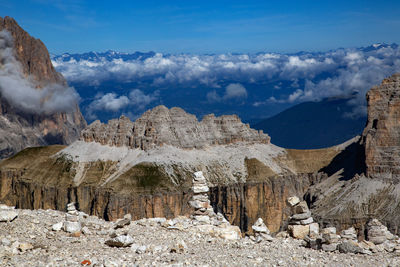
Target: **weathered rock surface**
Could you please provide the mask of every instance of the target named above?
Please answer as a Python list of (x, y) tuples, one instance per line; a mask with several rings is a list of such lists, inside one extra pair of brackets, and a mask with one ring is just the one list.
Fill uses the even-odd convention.
[[(86, 122), (79, 110), (77, 103), (72, 107), (70, 112), (61, 112), (50, 114), (40, 114), (21, 110), (12, 105), (0, 93), (0, 158), (8, 157), (27, 147), (34, 146), (40, 146), (52, 144), (69, 144), (79, 138), (81, 130), (86, 126)], [(45, 86), (54, 84), (66, 86), (66, 81), (60, 73), (56, 72), (52, 64), (47, 50), (44, 44), (38, 39), (33, 38), (19, 26), (15, 20), (9, 17), (0, 18), (0, 31), (7, 30), (11, 35), (13, 39), (12, 45), (15, 56), (22, 69), (24, 75), (26, 79), (33, 83), (38, 90)], [(3, 54), (0, 52), (0, 63), (3, 59)], [(4, 88), (8, 90), (15, 90), (11, 88)], [(8, 86), (1, 83), (0, 86)]]
[(375, 179), (386, 179), (398, 183), (400, 180), (400, 167), (398, 163), (400, 159), (400, 74), (395, 74), (390, 77), (383, 80), (381, 84), (370, 89), (367, 94), (368, 110), (368, 120), (362, 136), (362, 143), (365, 147), (366, 176)]
[(239, 142), (268, 144), (271, 141), (268, 135), (256, 130), (250, 128), (248, 124), (243, 124), (237, 115), (225, 115), (220, 117), (216, 117), (212, 114), (206, 116), (199, 122), (195, 116), (187, 113), (182, 109), (176, 107), (169, 109), (164, 106), (158, 106), (146, 112), (134, 122), (123, 116), (119, 119), (110, 120), (106, 125), (97, 120), (89, 125), (82, 133), (82, 140), (89, 142), (95, 141), (104, 145), (116, 146), (120, 147), (122, 146), (147, 150), (155, 147), (155, 146), (170, 145), (181, 148), (201, 148), (212, 145), (225, 145)]

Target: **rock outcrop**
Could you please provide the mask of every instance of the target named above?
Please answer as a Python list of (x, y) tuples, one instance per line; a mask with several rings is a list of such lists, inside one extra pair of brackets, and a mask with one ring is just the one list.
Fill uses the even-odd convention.
[[(368, 121), (359, 142), (353, 145), (353, 149), (345, 150), (334, 159), (330, 165), (322, 170), (328, 173), (329, 177), (309, 188), (306, 198), (310, 203), (316, 220), (323, 224), (335, 225), (340, 231), (354, 225), (361, 238), (366, 230), (365, 226), (367, 222), (374, 218), (379, 220), (388, 227), (391, 232), (395, 234), (399, 233), (400, 227), (400, 209), (399, 205), (400, 193), (400, 169), (399, 165), (400, 157), (400, 74), (395, 74), (382, 81), (381, 85), (373, 87), (367, 94), (368, 110)], [(363, 167), (360, 162), (364, 163)]]
[(145, 150), (164, 145), (171, 145), (180, 148), (201, 148), (212, 145), (225, 145), (240, 142), (244, 142), (250, 144), (258, 143), (263, 144), (268, 144), (270, 140), (269, 136), (261, 131), (251, 129), (248, 124), (243, 124), (237, 115), (225, 115), (220, 117), (216, 117), (212, 114), (206, 116), (199, 122), (194, 115), (186, 113), (183, 109), (175, 107), (170, 109), (164, 106), (158, 106), (146, 112), (134, 122), (123, 116), (119, 119), (110, 120), (106, 125), (97, 120), (89, 125), (82, 133), (82, 140), (89, 142), (93, 141), (105, 145), (134, 148), (139, 148)]
[[(12, 103), (2, 94), (3, 90), (15, 90), (15, 88), (8, 88), (10, 84), (0, 83), (1, 90), (0, 95), (0, 158), (8, 157), (27, 147), (34, 146), (40, 146), (52, 144), (69, 144), (79, 138), (81, 130), (86, 126), (86, 122), (81, 114), (77, 102), (70, 107), (68, 111), (62, 112), (39, 112), (23, 110)], [(44, 44), (38, 39), (33, 38), (19, 26), (15, 20), (9, 17), (0, 18), (0, 32), (4, 30), (8, 32), (12, 37), (13, 55), (18, 63), (18, 67), (22, 72), (22, 77), (37, 90), (41, 90), (45, 87), (58, 86), (67, 86), (65, 80), (61, 74), (56, 72), (52, 64), (47, 50)], [(4, 64), (4, 57), (7, 56), (0, 51), (0, 65)]]
[(387, 179), (396, 183), (400, 181), (400, 150), (400, 74), (396, 74), (383, 80), (381, 85), (372, 88), (367, 92), (368, 112), (368, 120), (362, 136), (362, 143), (365, 147), (366, 176), (375, 179)]

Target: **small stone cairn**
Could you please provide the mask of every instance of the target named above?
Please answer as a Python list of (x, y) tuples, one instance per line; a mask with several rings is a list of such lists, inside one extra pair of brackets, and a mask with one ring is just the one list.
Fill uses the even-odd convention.
[(216, 236), (226, 239), (239, 239), (241, 235), (240, 229), (236, 226), (232, 226), (225, 218), (222, 213), (215, 213), (210, 203), (208, 196), (209, 188), (206, 180), (201, 170), (194, 173), (193, 180), (193, 184), (192, 189), (194, 194), (191, 201), (188, 203), (195, 209), (194, 213), (191, 217), (193, 226), (197, 226), (197, 228), (202, 230), (205, 232), (214, 232)]
[(67, 204), (67, 212), (65, 216), (65, 220), (63, 224), (63, 227), (64, 231), (71, 233), (79, 233), (81, 230), (81, 225), (79, 213), (76, 209), (75, 204), (76, 203), (71, 203)]
[(296, 196), (287, 198), (287, 202), (292, 210), (293, 215), (291, 216), (289, 221), (288, 230), (292, 237), (299, 239), (303, 239), (307, 236), (317, 236), (319, 233), (319, 224), (315, 223), (311, 216), (311, 212), (308, 207), (306, 202), (301, 200)]
[(252, 229), (254, 233), (254, 241), (257, 243), (259, 243), (265, 240), (266, 241), (272, 241), (273, 239), (271, 235), (270, 236), (270, 231), (264, 223), (262, 219), (263, 218), (258, 218), (258, 219), (252, 227)]
[(210, 203), (208, 196), (209, 188), (206, 180), (201, 171), (199, 171), (194, 173), (192, 191), (193, 189), (194, 194), (191, 201), (189, 203), (195, 210), (194, 214), (193, 214), (192, 218), (200, 224), (211, 224), (211, 218), (215, 217), (216, 215)]

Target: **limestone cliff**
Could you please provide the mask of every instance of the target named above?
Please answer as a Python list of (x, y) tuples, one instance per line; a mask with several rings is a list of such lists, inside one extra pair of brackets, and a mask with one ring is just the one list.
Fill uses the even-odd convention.
[(89, 142), (94, 141), (104, 145), (116, 146), (120, 147), (125, 146), (131, 148), (139, 148), (145, 150), (164, 145), (170, 145), (181, 148), (201, 148), (212, 145), (225, 145), (239, 142), (266, 144), (270, 142), (269, 136), (259, 131), (250, 128), (248, 124), (243, 124), (239, 118), (235, 115), (228, 115), (216, 117), (212, 114), (206, 116), (199, 122), (195, 116), (187, 113), (182, 109), (176, 107), (169, 109), (164, 106), (158, 106), (153, 109), (146, 112), (139, 118), (135, 122), (131, 122), (126, 116), (119, 119), (110, 120), (108, 124), (103, 124), (99, 121), (95, 121), (82, 132), (82, 140)]
[(392, 232), (399, 233), (400, 229), (400, 208), (399, 204), (400, 194), (400, 166), (400, 74), (396, 74), (383, 80), (381, 85), (373, 87), (367, 94), (368, 110), (368, 121), (359, 142), (350, 146), (335, 158), (330, 165), (321, 170), (327, 173), (330, 177), (310, 187), (306, 196), (312, 207), (314, 213), (321, 223), (334, 224), (342, 229), (352, 225), (362, 232), (367, 221), (373, 218), (377, 218), (385, 223)]
[[(1, 83), (0, 104), (0, 158), (8, 157), (12, 155), (26, 147), (54, 144), (68, 144), (76, 140), (79, 136), (82, 129), (86, 126), (86, 122), (83, 117), (76, 102), (66, 112), (47, 112), (27, 110), (22, 109), (7, 99), (4, 92), (11, 94), (17, 89), (9, 86), (12, 85), (5, 83)], [(13, 52), (11, 56), (17, 60), (18, 64), (15, 68), (21, 69), (23, 75), (26, 80), (26, 84), (32, 84), (38, 91), (45, 87), (58, 86), (66, 86), (66, 81), (60, 73), (56, 72), (52, 64), (47, 50), (44, 44), (38, 39), (33, 38), (19, 26), (15, 20), (9, 17), (0, 18), (0, 32), (5, 30), (11, 35), (12, 39)], [(5, 51), (1, 51), (0, 56), (0, 65), (11, 63), (4, 60), (6, 56)], [(6, 72), (3, 76), (7, 76)]]
[(379, 179), (388, 179), (394, 182), (400, 181), (400, 93), (400, 74), (396, 74), (383, 80), (381, 85), (373, 87), (367, 94), (368, 108), (368, 120), (363, 135), (362, 143), (365, 147), (366, 176)]

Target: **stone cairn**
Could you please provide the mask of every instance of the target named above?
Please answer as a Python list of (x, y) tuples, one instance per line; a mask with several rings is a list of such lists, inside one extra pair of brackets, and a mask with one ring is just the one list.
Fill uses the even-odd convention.
[(67, 204), (67, 212), (65, 216), (65, 221), (63, 225), (64, 232), (65, 231), (71, 233), (80, 233), (81, 229), (81, 225), (79, 213), (76, 209), (75, 204), (76, 203), (71, 203)]
[(380, 222), (376, 219), (373, 219), (368, 222), (366, 226), (367, 232), (367, 240), (358, 241), (357, 230), (353, 227), (351, 227), (342, 231), (338, 235), (336, 227), (328, 227), (320, 229), (318, 223), (314, 223), (309, 209), (305, 201), (301, 201), (298, 197), (294, 196), (287, 199), (288, 203), (292, 209), (293, 214), (290, 218), (288, 227), (288, 231), (292, 237), (304, 240), (304, 246), (315, 249), (322, 250), (328, 252), (338, 251), (342, 253), (352, 253), (369, 254), (386, 251), (387, 252), (393, 252), (399, 255), (400, 253), (400, 241), (399, 237), (394, 235)]
[(264, 223), (262, 219), (263, 218), (258, 218), (258, 219), (252, 227), (252, 229), (254, 233), (254, 241), (257, 243), (259, 243), (265, 240), (266, 241), (272, 241), (273, 239), (271, 235), (270, 236), (270, 231)]
[(230, 224), (221, 213), (216, 214), (213, 209), (210, 203), (208, 196), (209, 188), (206, 180), (202, 172), (199, 171), (194, 173), (192, 191), (193, 189), (194, 194), (191, 201), (188, 202), (195, 210), (192, 218), (196, 224), (211, 224), (217, 226), (223, 224)]
[(316, 237), (319, 233), (319, 224), (315, 223), (311, 216), (311, 212), (308, 207), (306, 202), (301, 200), (296, 196), (287, 199), (287, 202), (291, 208), (293, 214), (290, 218), (288, 228), (289, 233), (295, 238), (303, 239), (307, 236)]
[(236, 226), (232, 226), (225, 218), (222, 213), (215, 213), (210, 203), (208, 196), (209, 188), (206, 180), (201, 171), (199, 171), (194, 173), (193, 180), (193, 184), (192, 189), (194, 194), (191, 201), (188, 203), (195, 209), (194, 213), (191, 217), (192, 221), (191, 224), (195, 227), (197, 227), (203, 231), (213, 233), (217, 236), (222, 238), (227, 239), (235, 240), (240, 238), (241, 234), (240, 229)]

